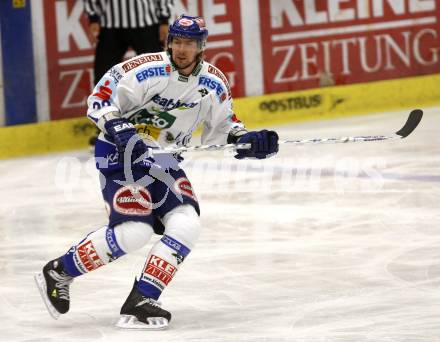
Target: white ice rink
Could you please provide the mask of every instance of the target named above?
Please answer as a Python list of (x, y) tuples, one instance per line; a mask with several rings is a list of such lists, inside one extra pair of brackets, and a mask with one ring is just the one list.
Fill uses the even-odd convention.
[[(407, 140), (295, 147), (283, 146), (277, 157), (261, 162), (241, 162), (220, 152), (187, 154), (185, 169), (201, 202), (203, 230), (199, 243), (161, 297), (164, 308), (173, 313), (170, 330), (154, 332), (119, 330), (112, 326), (153, 241), (139, 251), (75, 280), (71, 287), (71, 311), (56, 321), (48, 315), (32, 278), (48, 260), (59, 256), (88, 233), (106, 223), (106, 215), (93, 162), (86, 151), (56, 155), (1, 161), (0, 252), (0, 342), (82, 341), (157, 341), (336, 342), (401, 342), (440, 342), (440, 108), (428, 108), (420, 125)], [(279, 127), (280, 138), (301, 138), (385, 134), (396, 131), (405, 122), (408, 111)]]

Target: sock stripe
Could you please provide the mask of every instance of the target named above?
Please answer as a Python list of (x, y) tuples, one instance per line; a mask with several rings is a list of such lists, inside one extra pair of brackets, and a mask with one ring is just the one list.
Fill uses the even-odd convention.
[(108, 227), (106, 230), (105, 236), (107, 243), (108, 246), (111, 251), (112, 255), (112, 257), (116, 259), (117, 258), (126, 254), (122, 249), (117, 242), (116, 236), (115, 234), (114, 227)]
[(190, 249), (181, 243), (169, 236), (165, 235), (164, 234), (162, 238), (160, 241), (172, 249), (177, 252), (184, 257), (185, 257), (190, 253)]

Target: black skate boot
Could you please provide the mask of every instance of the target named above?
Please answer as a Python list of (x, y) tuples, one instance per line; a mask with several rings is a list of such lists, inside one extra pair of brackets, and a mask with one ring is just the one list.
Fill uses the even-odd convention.
[(133, 287), (128, 297), (120, 310), (121, 317), (117, 323), (116, 326), (120, 328), (129, 329), (152, 330), (159, 330), (166, 329), (171, 319), (171, 313), (161, 308), (160, 303), (153, 299), (146, 297), (139, 292), (137, 288), (137, 281), (135, 280)]
[(61, 258), (58, 258), (47, 263), (44, 267), (42, 271), (35, 276), (35, 279), (41, 295), (46, 306), (50, 314), (54, 319), (58, 319), (59, 315), (68, 312), (70, 300), (69, 293), (69, 285), (73, 282), (73, 278), (64, 272), (63, 266)]

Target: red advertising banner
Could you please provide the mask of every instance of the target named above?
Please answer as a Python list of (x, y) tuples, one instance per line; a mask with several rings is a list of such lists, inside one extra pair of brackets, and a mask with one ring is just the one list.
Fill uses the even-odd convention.
[[(209, 32), (206, 54), (206, 60), (220, 68), (230, 81), (233, 97), (238, 97), (312, 88), (324, 86), (358, 83), (437, 73), (440, 73), (440, 0), (225, 0), (176, 0), (174, 12), (178, 14), (202, 15), (205, 19)], [(76, 117), (85, 115), (87, 97), (92, 89), (94, 49), (87, 35), (87, 21), (83, 11), (83, 0), (36, 0), (32, 3), (34, 15), (34, 31), (41, 27), (45, 44), (41, 44), (37, 55), (43, 55), (44, 62), (37, 80), (40, 95), (47, 96), (39, 107), (39, 120)]]
[(87, 35), (87, 22), (83, 12), (83, 1), (55, 1), (41, 1), (43, 6), (47, 62), (47, 78), (49, 102), (50, 119), (61, 119), (81, 116), (86, 114), (86, 100), (93, 87), (93, 71), (94, 49)]
[(322, 86), (358, 83), (436, 73), (440, 72), (439, 54), (440, 46), (440, 0), (336, 0), (332, 1), (316, 0), (259, 0), (260, 12), (268, 15), (261, 15), (261, 32), (264, 72), (264, 92), (267, 93), (314, 88)]
[[(81, 116), (86, 114), (86, 100), (93, 87), (93, 71), (94, 49), (87, 35), (87, 19), (83, 12), (83, 0), (69, 0), (63, 1), (45, 0), (33, 3), (34, 6), (42, 6), (44, 32), (47, 67), (47, 88), (49, 119), (54, 120)], [(234, 96), (244, 96), (243, 71), (243, 61), (241, 43), (241, 36), (240, 7), (238, 2), (225, 0), (199, 1), (177, 1), (176, 8), (176, 13), (189, 13), (193, 15), (204, 15), (209, 31), (209, 36), (206, 53), (206, 60), (218, 66), (225, 74), (229, 80)], [(45, 92), (44, 88), (41, 92)]]

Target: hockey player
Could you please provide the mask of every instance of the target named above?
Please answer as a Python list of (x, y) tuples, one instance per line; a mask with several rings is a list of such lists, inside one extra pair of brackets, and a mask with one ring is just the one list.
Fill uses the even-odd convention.
[(141, 55), (113, 67), (101, 79), (88, 99), (88, 116), (101, 131), (96, 144), (95, 155), (97, 166), (102, 175), (102, 192), (109, 215), (109, 221), (107, 225), (89, 234), (60, 257), (49, 262), (35, 278), (49, 312), (55, 319), (69, 310), (69, 287), (74, 278), (103, 266), (128, 253), (132, 252), (145, 245), (155, 233), (163, 236), (151, 249), (141, 273), (121, 309), (121, 317), (117, 325), (122, 328), (161, 329), (167, 327), (172, 315), (160, 307), (157, 301), (162, 292), (172, 279), (196, 243), (200, 232), (199, 205), (193, 189), (183, 170), (179, 166), (180, 156), (168, 155), (150, 155), (149, 148), (187, 145), (199, 124), (203, 124), (202, 144), (251, 143), (251, 150), (238, 149), (235, 158), (266, 158), (278, 153), (278, 136), (276, 132), (264, 130), (248, 132), (234, 114), (229, 84), (222, 72), (202, 59), (208, 34), (203, 18), (182, 15), (170, 26), (166, 52)]

